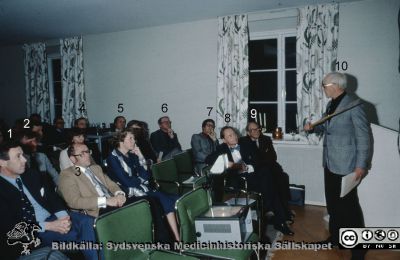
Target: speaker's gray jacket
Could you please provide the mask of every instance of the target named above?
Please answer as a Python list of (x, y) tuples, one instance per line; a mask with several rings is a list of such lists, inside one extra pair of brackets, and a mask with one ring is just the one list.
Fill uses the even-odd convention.
[[(342, 175), (346, 175), (354, 171), (356, 167), (367, 169), (371, 150), (371, 144), (370, 140), (371, 136), (370, 126), (368, 121), (362, 104), (333, 117), (328, 121), (320, 125), (315, 127), (315, 132), (324, 132), (323, 151), (323, 167), (327, 167), (331, 172)], [(346, 93), (336, 109), (338, 111), (349, 106), (355, 99), (355, 98)], [(327, 103), (329, 108), (331, 102)]]

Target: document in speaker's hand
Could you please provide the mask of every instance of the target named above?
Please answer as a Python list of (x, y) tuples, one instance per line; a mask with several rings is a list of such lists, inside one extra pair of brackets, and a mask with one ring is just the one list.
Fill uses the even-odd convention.
[(341, 188), (341, 192), (340, 196), (341, 198), (345, 196), (355, 187), (360, 183), (361, 178), (357, 180), (356, 181), (356, 176), (355, 172), (353, 172), (343, 177), (342, 178)]

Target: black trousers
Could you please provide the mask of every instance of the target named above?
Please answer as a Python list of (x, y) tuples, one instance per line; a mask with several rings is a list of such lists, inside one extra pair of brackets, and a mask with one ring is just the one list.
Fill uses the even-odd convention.
[(274, 182), (272, 175), (267, 168), (261, 168), (256, 171), (257, 172), (251, 173), (235, 174), (233, 173), (228, 176), (230, 182), (233, 187), (243, 187), (243, 182), (241, 178), (243, 177), (246, 179), (249, 191), (254, 191), (260, 193), (263, 199), (264, 207), (265, 211), (272, 210), (275, 215), (275, 224), (283, 224), (288, 218), (288, 213), (287, 202), (285, 203), (280, 196), (277, 185)]
[[(360, 228), (365, 227), (363, 215), (359, 201), (357, 191), (357, 186), (344, 197), (340, 198), (342, 176), (331, 172), (327, 167), (324, 170), (325, 193), (328, 215), (329, 213), (329, 231), (333, 242), (339, 245), (339, 229), (347, 227), (352, 228)], [(366, 250), (352, 250), (353, 259), (362, 259), (366, 252)]]

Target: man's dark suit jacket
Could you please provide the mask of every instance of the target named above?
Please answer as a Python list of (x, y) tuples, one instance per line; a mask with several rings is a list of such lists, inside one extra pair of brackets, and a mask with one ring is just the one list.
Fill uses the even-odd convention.
[(255, 141), (254, 141), (248, 136), (241, 137), (239, 140), (240, 149), (241, 153), (245, 158), (249, 158), (248, 164), (250, 164), (257, 169), (260, 167), (263, 167), (273, 165), (277, 159), (277, 155), (270, 137), (262, 135), (260, 135), (259, 140), (259, 146), (258, 148)]
[(290, 200), (289, 179), (289, 175), (283, 171), (282, 167), (277, 161), (277, 155), (270, 137), (262, 135), (260, 135), (259, 140), (259, 147), (257, 147), (256, 142), (252, 140), (249, 136), (242, 137), (239, 139), (240, 149), (245, 158), (250, 158), (248, 164), (250, 164), (254, 167), (256, 172), (260, 172), (270, 174), (275, 187), (280, 197), (286, 206), (288, 200)]
[[(0, 237), (0, 244), (2, 257), (5, 259), (13, 259), (20, 255), (22, 248), (18, 245), (11, 246), (7, 245), (7, 232), (13, 229), (16, 224), (23, 221), (22, 218), (22, 207), (21, 196), (19, 190), (2, 177), (0, 177)], [(22, 182), (37, 202), (51, 214), (55, 213), (62, 210), (66, 210), (64, 202), (61, 199), (53, 190), (46, 186), (43, 186), (41, 182), (40, 173), (32, 170), (28, 170), (21, 175)]]
[[(216, 151), (206, 157), (205, 162), (209, 165), (213, 165), (214, 163), (220, 155), (225, 154), (227, 154), (228, 158), (228, 159), (230, 162), (234, 162), (233, 159), (230, 149), (226, 143), (222, 143), (216, 147)], [(240, 153), (242, 157), (242, 159), (246, 164), (250, 164), (252, 158), (251, 158), (249, 153), (243, 155), (242, 148), (240, 148)]]
[(168, 154), (175, 149), (180, 150), (181, 150), (181, 146), (178, 140), (177, 135), (178, 134), (174, 133), (174, 138), (171, 139), (168, 134), (159, 129), (151, 134), (150, 138), (151, 144), (153, 148), (157, 155), (162, 151), (163, 153), (163, 157), (164, 157)]

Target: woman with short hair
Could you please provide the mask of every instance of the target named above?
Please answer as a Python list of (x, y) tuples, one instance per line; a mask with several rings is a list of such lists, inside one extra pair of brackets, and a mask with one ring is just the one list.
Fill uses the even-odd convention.
[(128, 130), (124, 130), (118, 133), (117, 133), (114, 139), (114, 149), (107, 159), (108, 173), (113, 180), (119, 183), (122, 189), (130, 196), (142, 196), (147, 195), (158, 199), (162, 206), (165, 215), (173, 233), (176, 241), (180, 240), (174, 209), (175, 203), (178, 198), (178, 196), (157, 191), (150, 188), (149, 184), (150, 174), (143, 166), (146, 161), (140, 150), (136, 145), (133, 133)]

